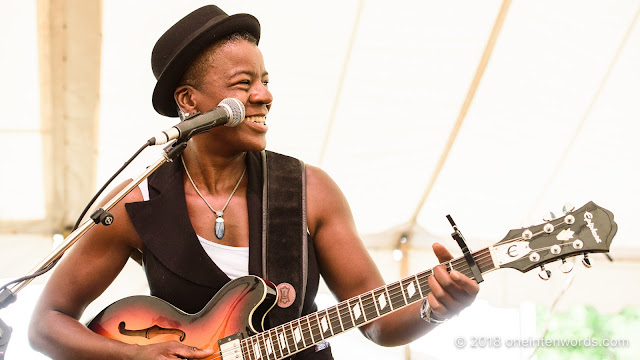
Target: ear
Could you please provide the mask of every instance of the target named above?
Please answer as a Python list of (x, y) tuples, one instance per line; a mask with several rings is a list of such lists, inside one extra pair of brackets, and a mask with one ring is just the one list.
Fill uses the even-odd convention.
[(177, 105), (181, 108), (184, 113), (189, 114), (193, 114), (197, 112), (195, 108), (196, 105), (193, 97), (195, 89), (189, 85), (180, 85), (174, 92), (174, 99)]

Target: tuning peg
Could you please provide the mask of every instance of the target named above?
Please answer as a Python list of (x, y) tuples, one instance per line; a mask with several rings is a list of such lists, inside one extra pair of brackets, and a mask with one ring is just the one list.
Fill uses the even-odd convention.
[(573, 263), (569, 263), (565, 260), (567, 259), (562, 258), (562, 263), (560, 267), (560, 268), (563, 273), (568, 273), (572, 271), (573, 267)]
[(555, 214), (551, 211), (549, 211), (545, 213), (543, 217), (543, 221), (547, 222), (552, 220), (556, 218)]
[(566, 203), (563, 207), (563, 209), (562, 210), (565, 215), (570, 212), (574, 210), (575, 208), (575, 206), (571, 203)]
[(541, 270), (538, 274), (541, 279), (547, 281), (545, 280), (549, 280), (551, 276), (551, 271), (545, 269), (544, 265), (542, 265), (541, 268)]
[(584, 257), (582, 261), (582, 264), (587, 268), (591, 268), (592, 266), (592, 265), (588, 257), (588, 254), (586, 253), (584, 253)]

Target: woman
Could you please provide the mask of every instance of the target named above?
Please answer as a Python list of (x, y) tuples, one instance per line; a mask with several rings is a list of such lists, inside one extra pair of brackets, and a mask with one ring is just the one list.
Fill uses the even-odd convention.
[[(236, 127), (218, 127), (192, 138), (179, 160), (166, 164), (111, 210), (116, 220), (110, 227), (94, 227), (64, 257), (48, 281), (33, 315), (29, 336), (33, 347), (54, 358), (203, 359), (212, 355), (211, 349), (198, 349), (176, 341), (144, 346), (130, 345), (95, 334), (77, 321), (88, 304), (103, 292), (118, 274), (132, 253), (142, 252), (151, 292), (187, 312), (197, 312), (230, 279), (247, 274), (285, 276), (293, 275), (293, 285), (282, 281), (286, 295), (281, 297), (269, 325), (277, 325), (291, 317), (291, 313), (308, 314), (316, 310), (313, 303), (320, 273), (338, 300), (345, 300), (384, 285), (384, 281), (358, 235), (348, 203), (337, 185), (323, 170), (278, 154), (265, 152), (267, 127), (266, 119), (274, 97), (268, 89), (269, 76), (259, 49), (260, 27), (257, 19), (247, 14), (228, 15), (215, 6), (204, 6), (181, 19), (159, 39), (152, 55), (152, 67), (158, 80), (153, 97), (154, 108), (162, 115), (186, 117), (213, 109), (225, 98), (236, 98), (244, 104), (247, 119)], [(422, 321), (419, 302), (361, 327), (362, 334), (384, 347), (405, 344), (428, 332), (438, 322), (456, 314), (473, 301), (478, 291), (478, 284), (462, 274), (437, 266), (428, 281), (432, 291), (428, 296), (429, 310), (422, 312), (429, 322)], [(301, 239), (288, 240), (298, 250), (293, 250), (286, 243), (260, 248), (260, 233), (279, 225), (270, 218), (279, 216), (265, 205), (264, 195), (272, 189), (265, 185), (264, 169), (283, 177), (273, 181), (275, 189), (301, 193), (302, 202), (291, 201), (301, 208), (302, 217), (283, 227), (285, 231), (305, 225)], [(296, 355), (296, 359), (333, 359), (329, 349), (310, 348)], [(446, 249), (436, 244), (434, 250), (441, 263), (452, 258)], [(299, 186), (290, 186), (287, 176), (291, 176)]]

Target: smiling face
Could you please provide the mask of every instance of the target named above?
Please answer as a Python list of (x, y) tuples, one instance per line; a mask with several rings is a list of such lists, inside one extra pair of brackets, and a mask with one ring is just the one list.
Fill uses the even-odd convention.
[(216, 137), (216, 142), (222, 142), (227, 151), (262, 151), (266, 145), (266, 133), (268, 129), (265, 121), (274, 97), (268, 89), (269, 76), (265, 68), (262, 55), (256, 44), (249, 40), (238, 38), (234, 38), (216, 44), (204, 51), (185, 74), (183, 78), (182, 85), (177, 88), (174, 94), (176, 101), (184, 112), (192, 114), (198, 112), (203, 113), (214, 108), (225, 98), (236, 98), (244, 104), (246, 114), (245, 121), (235, 127), (218, 126), (207, 133)]

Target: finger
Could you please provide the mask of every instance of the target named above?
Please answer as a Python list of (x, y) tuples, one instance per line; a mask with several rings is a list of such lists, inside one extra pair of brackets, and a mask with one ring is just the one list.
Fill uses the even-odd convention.
[(448, 317), (446, 315), (449, 311), (447, 307), (443, 304), (437, 300), (437, 299), (433, 293), (429, 293), (427, 296), (427, 300), (432, 311), (434, 317), (439, 320), (444, 320)]
[(440, 265), (434, 269), (434, 276), (437, 281), (438, 285), (444, 289), (454, 300), (460, 299), (462, 300), (470, 296), (464, 289), (460, 287), (450, 274), (449, 274), (444, 266)]
[(455, 270), (451, 272), (450, 276), (457, 286), (473, 298), (478, 294), (479, 290), (479, 285), (476, 281), (471, 279), (463, 274)]
[(213, 349), (200, 349), (196, 347), (191, 347), (183, 345), (175, 350), (175, 355), (181, 358), (190, 359), (203, 359), (208, 357), (213, 354)]
[[(461, 308), (461, 303), (454, 298), (451, 293), (448, 289), (444, 288), (436, 276), (430, 276), (427, 280), (429, 285), (431, 289), (431, 293), (438, 302), (446, 308), (440, 311), (443, 316), (447, 311), (447, 310), (456, 312), (455, 311)], [(437, 273), (444, 272), (448, 278), (448, 275), (444, 269), (439, 265), (436, 271)], [(451, 284), (449, 288), (457, 287), (450, 279), (449, 281)]]
[(432, 246), (434, 252), (437, 257), (439, 262), (442, 263), (450, 260), (454, 258), (453, 257), (447, 249), (442, 245), (438, 243), (434, 243)]

